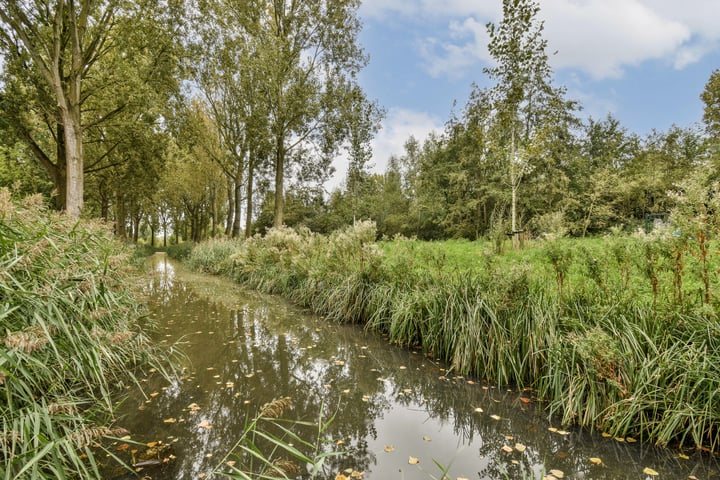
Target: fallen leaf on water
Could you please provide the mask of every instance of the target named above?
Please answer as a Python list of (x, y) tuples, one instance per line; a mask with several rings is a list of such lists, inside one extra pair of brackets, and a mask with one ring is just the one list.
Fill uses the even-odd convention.
[(230, 467), (234, 467), (236, 463), (236, 461), (232, 460), (226, 462), (226, 465)]
[(409, 456), (409, 458), (408, 463), (412, 465), (419, 464), (420, 462), (420, 461), (417, 457)]
[(527, 447), (524, 444), (518, 443), (515, 444), (515, 449), (520, 452), (524, 452), (525, 451)]
[(122, 444), (117, 447), (118, 452), (119, 451), (123, 451), (128, 449), (129, 448), (129, 444), (125, 443)]
[(513, 448), (507, 445), (504, 445), (502, 448), (503, 451), (507, 453), (509, 453), (513, 452)]
[(621, 443), (625, 442), (625, 439), (622, 437), (615, 437), (615, 439), (616, 441)]
[(195, 412), (200, 410), (200, 408), (196, 403), (192, 403), (187, 407), (191, 412)]
[(400, 370), (404, 370), (408, 368), (405, 366), (400, 366), (399, 368)]
[(212, 428), (212, 425), (206, 420), (202, 420), (198, 425), (198, 427), (208, 430)]
[(612, 436), (610, 434), (606, 432), (602, 432), (601, 436), (605, 438), (608, 438)]
[(643, 473), (650, 476), (658, 476), (659, 474), (658, 472), (648, 467), (646, 467), (645, 469), (644, 467)]
[(349, 477), (348, 477), (342, 473), (338, 473), (335, 478), (335, 480), (349, 480)]
[(690, 457), (687, 455), (681, 453), (677, 456), (681, 459), (688, 460)]
[(519, 397), (520, 401), (523, 403), (527, 404), (531, 403), (531, 399), (527, 397)]
[(501, 417), (497, 415), (492, 415), (489, 417), (497, 421), (501, 420)]
[(630, 443), (634, 443), (638, 441), (635, 438), (631, 437), (627, 437), (625, 438), (626, 442)]
[(554, 433), (558, 431), (558, 429), (554, 427), (551, 427), (547, 429), (549, 430), (549, 431)]
[(175, 418), (167, 418), (162, 421), (165, 423), (171, 424), (169, 423), (176, 423), (177, 421), (177, 419)]
[(564, 478), (564, 472), (556, 469), (553, 469), (549, 471), (550, 474), (558, 479), (560, 479)]
[(431, 437), (425, 436), (422, 437), (423, 441), (429, 442), (432, 441)]
[(590, 460), (590, 462), (596, 465), (598, 465), (602, 464), (602, 460), (600, 458), (596, 457), (592, 457), (588, 459)]
[(384, 451), (390, 453), (394, 451), (395, 449), (395, 447), (391, 445), (387, 445), (384, 447)]
[(157, 441), (153, 441), (146, 444), (146, 446), (150, 448), (157, 446), (160, 443)]
[(478, 413), (482, 413), (485, 411), (482, 408), (478, 407), (479, 408), (475, 408), (474, 412)]
[(159, 394), (159, 392), (154, 392), (149, 395), (152, 398), (154, 398), (158, 396)]

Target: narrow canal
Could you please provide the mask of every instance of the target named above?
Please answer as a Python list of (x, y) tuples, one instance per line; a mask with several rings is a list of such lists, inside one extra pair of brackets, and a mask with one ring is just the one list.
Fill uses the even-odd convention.
[[(417, 352), (407, 351), (387, 344), (385, 340), (353, 326), (341, 326), (310, 315), (279, 298), (251, 293), (223, 279), (194, 273), (158, 254), (152, 257), (154, 272), (147, 285), (152, 316), (159, 326), (158, 342), (179, 345), (186, 356), (183, 377), (169, 384), (156, 375), (144, 380), (144, 393), (134, 390), (118, 409), (119, 424), (130, 431), (130, 438), (109, 445), (109, 451), (128, 460), (131, 451), (136, 460), (147, 450), (157, 449), (161, 465), (141, 464), (136, 475), (150, 479), (222, 478), (216, 471), (237, 458), (228, 455), (248, 422), (263, 404), (282, 397), (291, 397), (293, 406), (283, 417), (313, 422), (323, 413), (336, 416), (321, 436), (326, 448), (346, 452), (328, 460), (315, 478), (332, 479), (355, 472), (355, 478), (419, 480), (441, 479), (441, 464), (450, 479), (509, 479), (540, 478), (551, 473), (558, 479), (703, 479), (720, 478), (718, 461), (696, 453), (658, 449), (629, 439), (616, 439), (564, 428), (548, 419), (526, 392), (500, 389), (454, 375), (440, 363)], [(317, 429), (290, 425), (301, 437), (314, 441)], [(296, 478), (311, 478), (304, 464)], [(120, 472), (108, 473), (108, 478), (122, 478)]]

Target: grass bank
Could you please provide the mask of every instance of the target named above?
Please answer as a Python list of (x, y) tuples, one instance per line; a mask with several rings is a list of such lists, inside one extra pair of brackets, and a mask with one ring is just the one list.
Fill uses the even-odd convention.
[(2, 397), (0, 404), (0, 477), (8, 479), (37, 478), (100, 478), (92, 446), (105, 436), (124, 434), (122, 429), (113, 428), (113, 394), (126, 385), (134, 383), (137, 369), (152, 364), (159, 369), (163, 354), (153, 346), (137, 324), (142, 312), (129, 289), (131, 270), (130, 258), (124, 246), (115, 241), (107, 226), (84, 221), (78, 223), (64, 216), (47, 211), (39, 197), (31, 197), (19, 202), (13, 201), (7, 190), (0, 190), (0, 390)]
[(374, 224), (362, 223), (326, 237), (284, 228), (244, 241), (218, 240), (196, 245), (187, 260), (197, 270), (228, 276), (251, 288), (286, 297), (334, 321), (356, 323), (386, 335), (395, 345), (421, 347), (426, 353), (447, 361), (458, 374), (473, 375), (496, 384), (529, 387), (566, 423), (601, 429), (616, 437), (630, 436), (660, 445), (685, 445), (717, 453), (720, 447), (720, 327), (715, 273), (718, 265), (709, 241), (702, 244), (689, 236), (678, 237), (676, 230), (660, 229), (651, 235), (621, 236), (579, 241), (562, 239), (534, 243), (521, 251), (497, 251), (496, 245), (466, 242), (425, 243), (404, 239), (376, 243)]

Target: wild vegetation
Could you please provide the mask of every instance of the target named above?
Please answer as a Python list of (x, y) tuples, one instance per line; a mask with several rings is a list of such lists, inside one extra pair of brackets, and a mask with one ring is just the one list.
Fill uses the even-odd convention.
[(462, 241), (427, 243), (402, 238), (376, 243), (375, 224), (364, 222), (327, 236), (286, 228), (270, 230), (265, 237), (255, 236), (243, 242), (228, 240), (203, 243), (194, 248), (188, 260), (195, 268), (228, 276), (257, 290), (284, 295), (333, 321), (356, 323), (384, 334), (395, 344), (416, 347), (451, 364), (454, 371), (504, 385), (528, 387), (565, 423), (597, 428), (617, 437), (632, 436), (661, 445), (690, 445), (716, 453), (720, 447), (719, 374), (713, 366), (719, 361), (720, 322), (716, 313), (718, 298), (714, 280), (706, 291), (706, 270), (717, 271), (718, 258), (703, 256), (699, 233), (688, 236), (677, 221), (672, 227), (659, 227), (651, 232), (589, 240), (554, 239), (534, 242), (523, 251), (494, 252), (494, 244)]
[(0, 478), (99, 478), (93, 447), (105, 436), (124, 435), (122, 428), (113, 425), (114, 395), (122, 385), (134, 384), (136, 370), (153, 364), (160, 369), (163, 354), (153, 346), (136, 322), (142, 314), (129, 286), (129, 274), (132, 270), (128, 251), (119, 244), (104, 224), (78, 221), (48, 210), (39, 195), (14, 202), (7, 189), (0, 189), (0, 326), (0, 389), (3, 399), (0, 408)]

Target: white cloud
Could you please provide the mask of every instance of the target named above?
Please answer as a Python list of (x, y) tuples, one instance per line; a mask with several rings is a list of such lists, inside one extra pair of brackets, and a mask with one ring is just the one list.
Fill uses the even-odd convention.
[[(548, 41), (550, 51), (560, 51), (550, 59), (554, 67), (582, 70), (597, 79), (621, 77), (625, 68), (650, 60), (665, 59), (669, 65), (680, 68), (701, 60), (705, 55), (720, 48), (720, 31), (717, 27), (717, 20), (720, 16), (720, 1), (713, 0), (541, 0), (541, 18), (545, 20), (545, 37)], [(488, 62), (486, 21), (499, 22), (501, 11), (499, 1), (458, 0), (366, 0), (360, 14), (379, 19), (391, 19), (401, 15), (417, 21), (420, 29), (427, 28), (429, 20), (444, 27), (442, 31), (435, 29), (427, 34), (426, 40), (419, 42), (418, 48), (425, 61), (425, 67), (430, 75), (456, 77), (472, 66)]]
[[(380, 173), (385, 172), (390, 156), (403, 154), (405, 143), (411, 135), (422, 143), (425, 138), (433, 132), (441, 132), (444, 127), (442, 121), (426, 113), (397, 107), (388, 109), (387, 115), (383, 122), (383, 127), (372, 142), (373, 149), (372, 172)], [(335, 174), (325, 185), (326, 190), (330, 191), (340, 186), (344, 180), (347, 173), (348, 157), (344, 155), (334, 161)]]
[(550, 60), (555, 68), (578, 68), (597, 78), (616, 78), (622, 76), (623, 68), (637, 64), (650, 59), (671, 58), (691, 36), (691, 29), (677, 21), (663, 17), (658, 12), (636, 0), (584, 0), (580, 1), (558, 0), (545, 0), (540, 14), (545, 21), (545, 34), (551, 50), (557, 49), (559, 53)]

